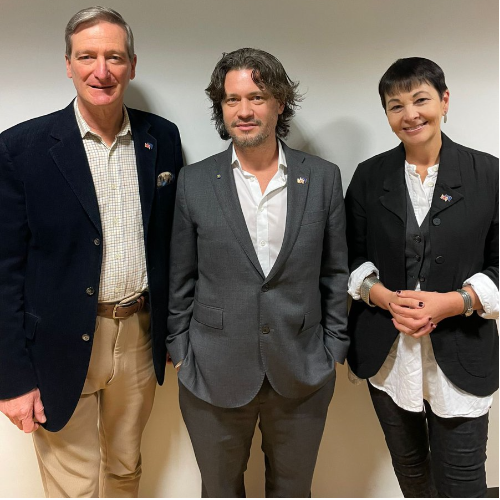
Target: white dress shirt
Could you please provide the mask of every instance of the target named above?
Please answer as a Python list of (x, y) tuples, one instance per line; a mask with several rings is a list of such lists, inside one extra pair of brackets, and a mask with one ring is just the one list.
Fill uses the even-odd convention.
[[(368, 380), (373, 386), (389, 394), (396, 404), (405, 410), (419, 412), (423, 410), (423, 400), (428, 401), (434, 413), (442, 418), (461, 417), (478, 417), (488, 412), (493, 400), (493, 396), (479, 397), (468, 393), (455, 386), (444, 374), (437, 364), (429, 335), (416, 339), (401, 333), (396, 339), (384, 363), (377, 374)], [(416, 166), (405, 162), (405, 180), (418, 224), (421, 225), (431, 206), (439, 165), (435, 165), (427, 169), (427, 175), (423, 183), (416, 170)], [(478, 273), (465, 281), (463, 285), (470, 284), (478, 296), (483, 308), (477, 311), (484, 319), (498, 319), (499, 302), (498, 291), (493, 282), (484, 274)], [(365, 262), (351, 273), (349, 280), (349, 293), (354, 300), (359, 300), (361, 284), (366, 277), (373, 273), (379, 276), (379, 272), (372, 262)], [(351, 371), (348, 376), (355, 383), (359, 380)], [(420, 290), (420, 283), (417, 282), (416, 290)]]
[(103, 256), (98, 301), (103, 302), (115, 302), (142, 292), (148, 287), (143, 227), (135, 151), (131, 128), (127, 110), (123, 107), (124, 117), (122, 127), (111, 146), (107, 146), (100, 136), (92, 131), (78, 109), (77, 98), (74, 102), (75, 113), (92, 175), (98, 203), (102, 230)]
[(250, 236), (263, 272), (267, 276), (275, 262), (282, 246), (284, 236), (287, 212), (287, 168), (286, 159), (280, 141), (278, 140), (279, 155), (277, 171), (262, 194), (258, 180), (255, 176), (243, 170), (233, 145), (232, 162), (233, 171), (238, 197)]

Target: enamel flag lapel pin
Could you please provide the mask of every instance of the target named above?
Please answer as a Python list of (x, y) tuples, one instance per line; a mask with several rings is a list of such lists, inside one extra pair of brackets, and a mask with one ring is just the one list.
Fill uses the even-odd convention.
[(440, 199), (446, 202), (450, 201), (452, 200), (452, 196), (451, 196), (447, 194), (442, 194), (440, 197)]
[(153, 144), (148, 142), (147, 141), (144, 145), (145, 148), (149, 150), (152, 150), (153, 148)]

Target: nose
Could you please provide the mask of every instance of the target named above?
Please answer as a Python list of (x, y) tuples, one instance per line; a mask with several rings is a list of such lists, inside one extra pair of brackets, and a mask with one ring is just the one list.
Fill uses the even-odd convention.
[(419, 116), (418, 108), (412, 105), (407, 105), (409, 106), (405, 106), (404, 111), (405, 111), (404, 118), (409, 121), (416, 120)]
[(241, 119), (247, 119), (253, 116), (253, 111), (252, 107), (250, 103), (247, 99), (242, 99), (239, 104), (238, 111), (238, 117)]
[(99, 57), (96, 59), (96, 63), (94, 69), (94, 75), (97, 79), (101, 80), (105, 80), (107, 79), (109, 75), (108, 64), (105, 57)]

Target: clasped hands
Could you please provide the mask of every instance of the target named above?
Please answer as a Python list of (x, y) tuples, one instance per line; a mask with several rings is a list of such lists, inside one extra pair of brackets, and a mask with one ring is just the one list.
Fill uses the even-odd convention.
[(406, 290), (391, 291), (385, 288), (380, 282), (372, 287), (370, 294), (370, 302), (390, 312), (392, 316), (393, 325), (399, 331), (407, 335), (417, 338), (427, 335), (436, 328), (438, 323), (445, 318), (461, 314), (463, 310), (463, 300), (460, 294), (453, 292), (444, 293)]

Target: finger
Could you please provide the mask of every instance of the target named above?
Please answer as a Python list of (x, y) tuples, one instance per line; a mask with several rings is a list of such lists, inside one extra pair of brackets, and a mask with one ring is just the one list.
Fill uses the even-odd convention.
[(22, 430), (26, 433), (32, 433), (35, 429), (35, 423), (33, 419), (34, 418), (28, 417), (22, 421)]
[(437, 325), (431, 322), (427, 325), (414, 333), (412, 336), (415, 338), (419, 338), (423, 336), (428, 335), (435, 329)]
[(42, 403), (41, 399), (39, 396), (35, 399), (34, 404), (34, 418), (37, 422), (44, 423), (46, 422), (46, 417), (44, 413), (44, 407)]
[(419, 308), (417, 309), (409, 307), (405, 307), (392, 302), (388, 304), (390, 308), (394, 313), (404, 317), (408, 317), (416, 319), (420, 319), (425, 317), (429, 317), (427, 312), (427, 316), (424, 310)]
[(414, 332), (408, 328), (404, 325), (400, 323), (396, 320), (393, 318), (392, 317), (392, 321), (395, 328), (400, 332), (406, 335), (412, 336), (410, 335)]
[(392, 316), (398, 323), (402, 325), (412, 333), (412, 334), (420, 329), (426, 325), (429, 321), (428, 317), (421, 319), (415, 319), (402, 316), (396, 314)]
[(420, 299), (416, 298), (405, 298), (398, 296), (394, 302), (398, 305), (409, 308), (416, 309), (421, 309), (425, 307), (425, 303)]

